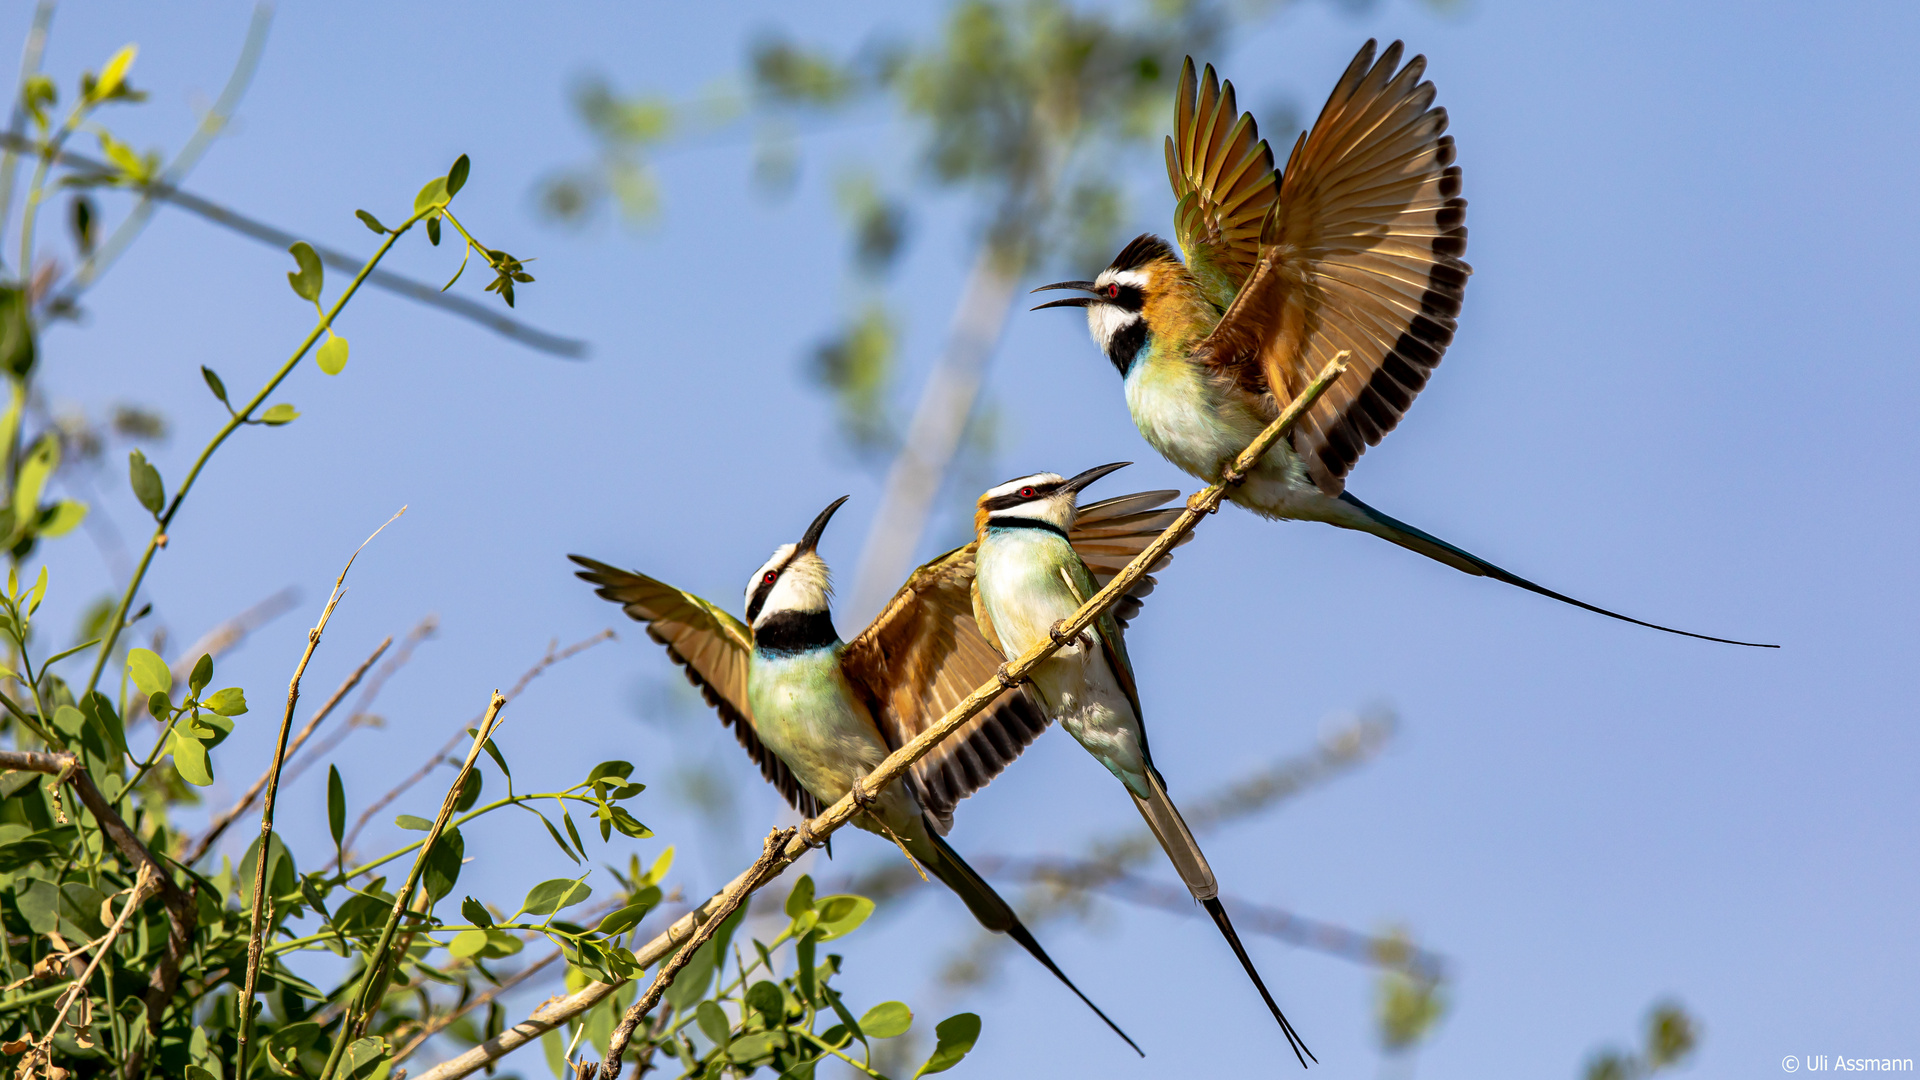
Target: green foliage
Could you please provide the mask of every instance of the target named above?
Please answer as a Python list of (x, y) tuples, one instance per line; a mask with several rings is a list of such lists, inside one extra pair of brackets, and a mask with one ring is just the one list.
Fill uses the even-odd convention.
[(1635, 1052), (1608, 1047), (1590, 1056), (1582, 1073), (1584, 1080), (1637, 1080), (1684, 1065), (1697, 1046), (1700, 1035), (1699, 1022), (1674, 1000), (1655, 1003), (1647, 1015), (1641, 1048)]

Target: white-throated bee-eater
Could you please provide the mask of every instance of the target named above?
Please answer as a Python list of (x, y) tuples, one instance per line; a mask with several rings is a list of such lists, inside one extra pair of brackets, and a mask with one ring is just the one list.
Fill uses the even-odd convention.
[(1376, 510), (1345, 491), (1345, 478), (1362, 453), (1396, 426), (1452, 341), (1467, 279), (1465, 207), (1453, 141), (1420, 55), (1401, 66), (1402, 44), (1395, 41), (1376, 60), (1369, 40), (1342, 75), (1312, 129), (1300, 135), (1282, 172), (1250, 114), (1238, 114), (1231, 82), (1221, 86), (1210, 64), (1198, 80), (1188, 58), (1176, 90), (1174, 132), (1165, 143), (1166, 166), (1176, 199), (1175, 231), (1185, 262), (1158, 236), (1138, 236), (1095, 279), (1040, 286), (1090, 292), (1037, 307), (1084, 307), (1092, 335), (1122, 376), (1128, 408), (1145, 439), (1178, 468), (1213, 483), (1242, 450), (1338, 353), (1349, 353), (1348, 368), (1228, 499), (1266, 517), (1318, 521), (1373, 534), (1470, 574), (1490, 577), (1597, 613), (1663, 631), (1732, 644), (1756, 645), (1650, 624), (1550, 590)]
[[(1150, 756), (1136, 683), (1122, 634), (1123, 621), (1110, 610), (1030, 672), (1028, 681), (1049, 714), (1121, 781), (1192, 895), (1206, 908), (1281, 1027), (1303, 1067), (1311, 1055), (1281, 1011), (1241, 943), (1218, 896), (1218, 884), (1205, 857), (1171, 800)], [(1013, 480), (987, 491), (977, 503), (974, 593), (975, 623), (1009, 661), (1050, 638), (1057, 624), (1079, 610), (1100, 586), (1068, 538), (1075, 524), (1077, 492), (1127, 462), (1094, 468), (1069, 479), (1047, 472)]]
[[(841, 641), (831, 620), (829, 568), (816, 550), (825, 526), (844, 498), (824, 509), (797, 544), (782, 545), (748, 582), (744, 624), (708, 601), (650, 578), (577, 555), (571, 557), (601, 597), (622, 605), (686, 672), (763, 773), (797, 811), (810, 818), (841, 797), (890, 753), (929, 727), (979, 685), (994, 679), (1003, 659), (975, 627), (972, 600), (973, 544), (952, 551), (918, 569), (871, 625), (851, 642)], [(1137, 1051), (1139, 1047), (1068, 979), (1000, 896), (944, 842), (956, 803), (989, 782), (1047, 727), (1048, 717), (1024, 687), (1009, 692), (914, 764), (907, 777), (888, 786), (855, 824), (894, 841), (963, 900), (983, 927), (1013, 937)], [(1158, 490), (1091, 505), (1075, 540), (1109, 578), (1172, 522), (1178, 511), (1155, 509), (1179, 493)]]

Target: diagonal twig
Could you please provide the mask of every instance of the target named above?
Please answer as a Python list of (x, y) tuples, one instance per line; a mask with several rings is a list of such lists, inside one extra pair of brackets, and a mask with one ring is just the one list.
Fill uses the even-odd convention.
[[(271, 766), (234, 805), (217, 817), (203, 834), (194, 843), (182, 859), (183, 865), (192, 866), (202, 859), (229, 826), (248, 811), (267, 786), (274, 773)], [(361, 680), (393, 642), (390, 635), (347, 678), (312, 716), (287, 749), (285, 757), (290, 758), (299, 751), (316, 729)]]
[(283, 783), (291, 784), (316, 762), (327, 757), (357, 728), (365, 726), (374, 719), (369, 711), (388, 681), (409, 662), (415, 649), (439, 630), (439, 621), (437, 615), (429, 614), (410, 630), (394, 654), (386, 660), (367, 682), (345, 723), (323, 738), (304, 754), (291, 762), (285, 771)]
[(247, 1077), (248, 1042), (252, 1031), (255, 1008), (255, 993), (263, 946), (263, 912), (274, 822), (275, 801), (281, 772), (286, 760), (291, 726), (304, 673), (342, 596), (345, 579), (359, 555), (383, 529), (407, 511), (405, 506), (373, 532), (350, 557), (340, 573), (319, 619), (309, 633), (306, 647), (291, 679), (271, 767), (267, 775), (262, 811), (261, 831), (254, 875), (248, 954), (237, 1036), (236, 1077)]
[[(438, 288), (386, 270), (374, 269), (366, 278), (367, 283), (421, 304), (438, 309), (480, 325), (504, 337), (541, 352), (570, 359), (584, 358), (589, 343), (539, 330), (463, 296), (441, 292)], [(261, 242), (284, 248), (304, 239), (169, 184), (155, 182), (140, 190), (215, 224)], [(366, 262), (325, 245), (306, 240), (323, 262), (346, 273), (358, 273)], [(113, 173), (108, 163), (62, 148), (53, 160), (72, 168), (106, 174)], [(0, 131), (0, 146), (15, 152), (39, 153), (39, 141), (20, 135)]]
[[(479, 719), (467, 722), (420, 767), (362, 811), (340, 845), (340, 852), (350, 851), (359, 834), (377, 815), (408, 790), (426, 778), (439, 765), (453, 760), (450, 755)], [(517, 698), (533, 680), (555, 665), (615, 636), (610, 628), (556, 651), (557, 642), (551, 642), (545, 655), (516, 682), (503, 696), (508, 703)], [(338, 853), (327, 869), (336, 869), (340, 865)]]
[[(933, 747), (959, 729), (1115, 604), (1206, 516), (1217, 510), (1228, 489), (1238, 484), (1276, 442), (1284, 437), (1346, 368), (1347, 352), (1343, 350), (1225, 470), (1220, 480), (1193, 495), (1175, 521), (1053, 633), (1030, 650), (1002, 666), (996, 678), (973, 690), (938, 721), (884, 759), (835, 804), (797, 828), (768, 868), (756, 862), (714, 895), (633, 952), (641, 969), (658, 962), (714, 918), (715, 912), (732, 907), (859, 814)], [(536, 1039), (597, 1004), (624, 983), (594, 982), (565, 998), (547, 1002), (520, 1024), (419, 1075), (415, 1080), (456, 1080)], [(602, 1077), (618, 1077), (620, 1059), (610, 1053), (603, 1064)]]

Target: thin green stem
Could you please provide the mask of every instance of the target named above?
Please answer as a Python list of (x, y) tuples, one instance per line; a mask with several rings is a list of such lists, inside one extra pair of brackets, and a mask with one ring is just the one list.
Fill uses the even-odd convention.
[(434, 209), (430, 207), (416, 213), (391, 230), (373, 255), (360, 269), (322, 320), (306, 336), (292, 355), (244, 407), (234, 413), (202, 451), (175, 493), (169, 505), (158, 517), (156, 528), (117, 607), (109, 633), (101, 645), (99, 655), (80, 696), (94, 691), (117, 642), (128, 612), (155, 554), (166, 541), (166, 531), (210, 458), (234, 431), (247, 422), (250, 416), (290, 374), (355, 294), (401, 235)]
[[(586, 797), (570, 794), (571, 789), (566, 792), (511, 795), (473, 809), (450, 823), (450, 827), (457, 828), (484, 814), (503, 807), (547, 798), (570, 799), (591, 804), (593, 800)], [(328, 884), (341, 884), (416, 850), (426, 841), (421, 840), (357, 867), (349, 871), (345, 870), (331, 880)]]
[(52, 735), (15, 703), (8, 695), (0, 691), (0, 704), (18, 720), (32, 731), (50, 746), (59, 749), (64, 749), (64, 742), (55, 740)]
[[(14, 105), (8, 128), (9, 135), (19, 136), (26, 122), (25, 93), (27, 81), (39, 70), (54, 9), (53, 0), (40, 0), (36, 7), (23, 51), (19, 75), (15, 90)], [(0, 235), (4, 234), (6, 219), (10, 216), (11, 202), (16, 174), (16, 152), (10, 144), (0, 159)]]
[(43, 198), (45, 181), (53, 163), (65, 143), (78, 128), (97, 102), (83, 99), (73, 110), (57, 132), (42, 144), (23, 207), (21, 250), (19, 268), (20, 282), (24, 289), (32, 278), (31, 255), (38, 209)]

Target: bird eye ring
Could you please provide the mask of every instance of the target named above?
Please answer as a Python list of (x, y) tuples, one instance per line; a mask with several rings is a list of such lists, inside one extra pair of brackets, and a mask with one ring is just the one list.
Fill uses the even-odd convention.
[(1111, 298), (1117, 298), (1120, 291), (1118, 283), (1110, 284), (1106, 289), (1107, 295)]
[(1035, 489), (1030, 486), (1025, 486), (1019, 490), (1018, 495), (1023, 498), (1032, 498), (1035, 494)]
[(777, 571), (767, 571), (763, 576), (762, 580), (764, 584), (771, 584), (775, 582), (778, 576)]

